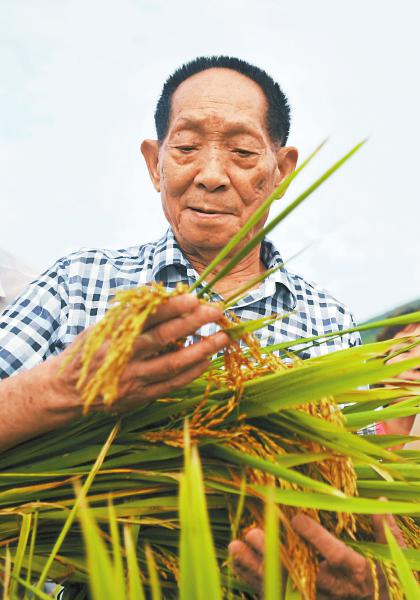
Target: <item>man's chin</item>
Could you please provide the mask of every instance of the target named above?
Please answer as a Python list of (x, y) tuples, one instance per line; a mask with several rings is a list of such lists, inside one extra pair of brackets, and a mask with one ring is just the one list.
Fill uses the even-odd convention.
[(187, 252), (187, 254), (201, 254), (203, 253), (216, 254), (225, 247), (232, 238), (234, 233), (231, 234), (227, 232), (216, 231), (210, 232), (203, 228), (198, 231), (186, 231), (175, 232), (178, 242), (183, 250)]
[(203, 220), (200, 224), (192, 223), (192, 219), (179, 223), (179, 227), (175, 234), (179, 243), (187, 252), (202, 251), (216, 253), (226, 246), (226, 245), (239, 230), (240, 225), (236, 223), (228, 222), (232, 220), (228, 218), (215, 219)]

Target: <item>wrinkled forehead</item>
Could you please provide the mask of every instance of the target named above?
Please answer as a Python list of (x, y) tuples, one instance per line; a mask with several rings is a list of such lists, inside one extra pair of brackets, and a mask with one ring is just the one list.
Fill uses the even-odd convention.
[(217, 110), (212, 109), (204, 110), (199, 109), (194, 111), (184, 111), (180, 113), (172, 118), (169, 133), (169, 137), (174, 137), (183, 132), (190, 132), (205, 136), (210, 136), (215, 133), (227, 138), (232, 138), (238, 136), (250, 136), (263, 143), (267, 141), (268, 135), (265, 131), (262, 123), (257, 123), (251, 118), (245, 115), (239, 115), (233, 112), (220, 114)]
[(209, 69), (192, 76), (180, 84), (172, 96), (170, 122), (170, 130), (174, 126), (178, 127), (182, 123), (208, 123), (215, 127), (220, 126), (228, 121), (235, 128), (246, 127), (261, 131), (267, 129), (266, 124), (267, 102), (265, 95), (260, 86), (248, 77), (229, 69)]

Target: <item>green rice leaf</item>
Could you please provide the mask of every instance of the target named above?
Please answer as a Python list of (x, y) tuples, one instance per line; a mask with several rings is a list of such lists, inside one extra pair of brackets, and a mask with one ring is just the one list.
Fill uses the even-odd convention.
[(392, 533), (387, 523), (385, 521), (384, 528), (386, 537), (394, 564), (404, 592), (406, 600), (418, 600), (420, 593), (419, 585), (416, 580), (408, 564), (403, 552)]
[(109, 449), (117, 434), (119, 429), (119, 422), (113, 428), (108, 437), (91, 470), (85, 482), (77, 499), (67, 517), (63, 527), (51, 552), (49, 555), (37, 584), (36, 589), (41, 589), (44, 584), (51, 566), (76, 516), (80, 503), (82, 503), (88, 492), (98, 471), (101, 467)]
[[(347, 544), (364, 555), (371, 556), (376, 560), (385, 561), (393, 560), (389, 546), (385, 544), (380, 544), (375, 542), (347, 541)], [(401, 548), (402, 551), (410, 569), (418, 571), (420, 570), (420, 550), (411, 548)]]
[[(32, 516), (32, 527), (30, 543), (29, 552), (26, 568), (27, 573), (26, 578), (26, 583), (29, 585), (32, 579), (32, 565), (34, 553), (37, 532), (38, 520), (38, 510), (35, 510)], [(27, 595), (28, 588), (26, 586), (25, 591), (24, 600), (27, 600), (28, 596)]]
[(104, 542), (93, 517), (84, 498), (80, 498), (82, 493), (79, 489), (78, 496), (79, 500), (78, 507), (78, 514), (82, 529), (87, 555), (87, 562), (89, 574), (89, 587), (94, 600), (113, 600), (124, 597), (124, 578), (116, 578), (117, 572), (112, 563)]
[[(357, 332), (366, 331), (373, 329), (398, 325), (406, 325), (420, 322), (420, 311), (416, 311), (408, 314), (395, 317), (391, 317), (369, 323), (363, 324), (336, 332), (325, 333), (321, 335), (304, 338), (300, 338), (295, 341), (294, 340), (268, 346), (265, 348), (265, 352), (272, 352), (284, 349), (289, 349), (299, 345), (303, 345), (343, 336), (345, 334)], [(398, 341), (392, 340), (392, 344), (395, 345), (404, 339), (399, 337)]]
[(264, 472), (270, 473), (286, 481), (295, 483), (305, 488), (321, 492), (335, 496), (345, 496), (342, 492), (331, 486), (320, 481), (311, 478), (291, 469), (278, 464), (253, 455), (224, 446), (214, 445), (209, 450), (210, 454), (222, 459), (241, 466), (246, 466), (258, 469)]
[(146, 561), (150, 584), (151, 594), (151, 600), (162, 600), (162, 593), (157, 570), (156, 565), (152, 551), (149, 544), (146, 544), (145, 549)]
[(19, 580), (23, 561), (27, 546), (31, 525), (32, 518), (30, 514), (23, 514), (22, 519), (18, 544), (13, 562), (12, 579), (9, 593), (12, 598), (18, 592), (17, 584), (18, 578)]
[[(388, 514), (420, 515), (420, 503), (413, 502), (393, 501), (384, 502), (380, 500), (376, 500), (359, 497), (348, 497), (344, 498), (329, 496), (313, 492), (306, 492), (276, 488), (273, 492), (273, 498), (276, 503), (301, 508), (310, 508), (335, 512), (352, 512), (362, 514)], [(265, 486), (251, 485), (249, 487), (265, 498), (270, 489)]]
[(128, 589), (127, 600), (145, 600), (145, 595), (143, 586), (141, 573), (139, 568), (136, 551), (136, 546), (134, 540), (133, 541), (132, 529), (127, 523), (124, 527), (124, 537), (127, 566), (127, 583)]
[(180, 482), (179, 508), (181, 529), (180, 546), (180, 600), (187, 600), (193, 598), (200, 600), (205, 600), (209, 598), (216, 600), (222, 600), (219, 570), (216, 557), (207, 510), (204, 486), (198, 453), (196, 448), (191, 449), (188, 436), (188, 429), (186, 426), (185, 435), (185, 454), (184, 473)]
[(281, 600), (282, 596), (281, 581), (280, 544), (280, 534), (278, 508), (275, 503), (272, 495), (269, 492), (266, 497), (264, 536), (265, 544), (264, 551), (264, 600)]
[(108, 502), (108, 520), (110, 529), (113, 557), (113, 567), (115, 580), (123, 582), (125, 578), (124, 573), (121, 545), (118, 528), (116, 512), (112, 502), (112, 498), (110, 495)]

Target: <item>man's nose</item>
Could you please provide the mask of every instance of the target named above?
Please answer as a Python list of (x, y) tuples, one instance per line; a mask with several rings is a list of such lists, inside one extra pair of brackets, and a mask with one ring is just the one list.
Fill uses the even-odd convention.
[(213, 151), (203, 158), (200, 168), (194, 180), (195, 185), (202, 189), (204, 189), (209, 192), (222, 191), (226, 190), (228, 188), (230, 181), (225, 169), (223, 162), (223, 157), (217, 152)]

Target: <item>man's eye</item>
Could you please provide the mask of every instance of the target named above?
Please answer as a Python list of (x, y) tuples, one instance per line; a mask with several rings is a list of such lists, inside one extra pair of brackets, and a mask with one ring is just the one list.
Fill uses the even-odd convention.
[(255, 153), (251, 151), (243, 149), (237, 148), (235, 150), (234, 148), (234, 153), (235, 153), (242, 157), (248, 157), (254, 155)]
[(197, 148), (193, 146), (178, 146), (177, 149), (184, 153), (189, 153), (195, 150)]

